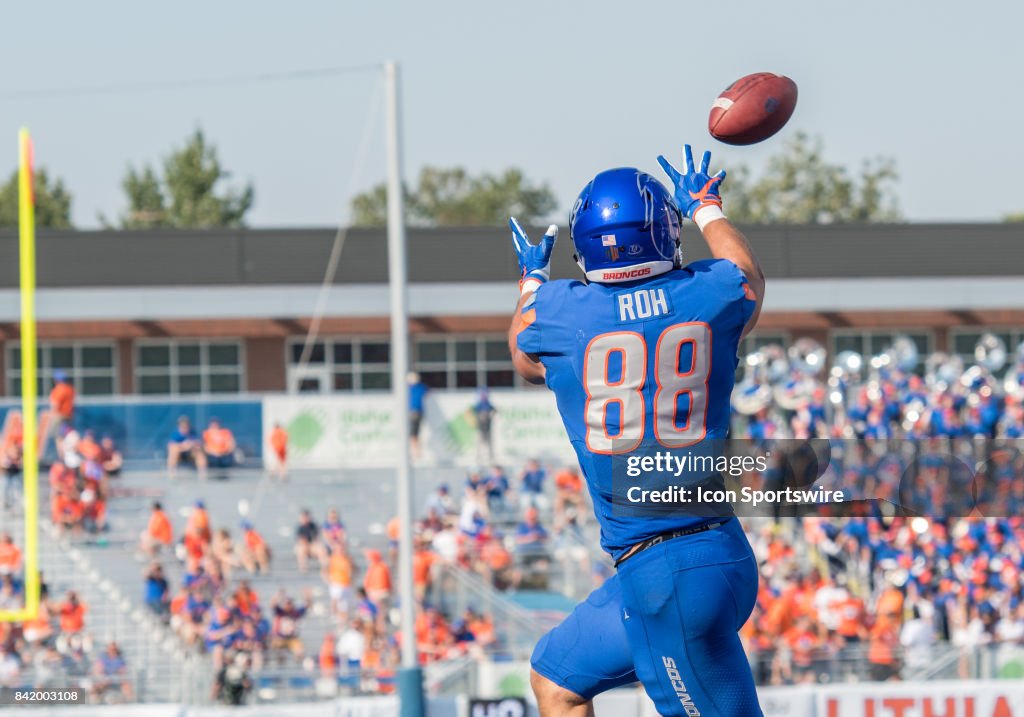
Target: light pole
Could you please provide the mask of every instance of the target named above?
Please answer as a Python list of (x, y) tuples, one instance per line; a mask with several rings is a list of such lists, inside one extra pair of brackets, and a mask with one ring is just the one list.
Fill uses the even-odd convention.
[(411, 471), (409, 443), (409, 389), (406, 376), (409, 366), (407, 302), (407, 266), (401, 154), (399, 90), (399, 70), (397, 62), (391, 61), (385, 64), (387, 143), (387, 229), (391, 322), (391, 378), (398, 444), (397, 459), (397, 483), (398, 515), (400, 523), (398, 576), (402, 639), (401, 650), (401, 667), (398, 678), (401, 717), (425, 717), (422, 670), (418, 663), (415, 636), (414, 594), (412, 570), (412, 537), (413, 517)]

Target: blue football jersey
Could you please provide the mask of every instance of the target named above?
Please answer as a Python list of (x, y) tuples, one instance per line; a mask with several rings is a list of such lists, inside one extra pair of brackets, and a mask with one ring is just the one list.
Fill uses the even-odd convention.
[(729, 260), (703, 260), (652, 278), (616, 284), (605, 284), (563, 280), (545, 282), (523, 306), (517, 342), (521, 351), (538, 356), (546, 370), (546, 384), (555, 394), (561, 417), (584, 474), (601, 528), (602, 546), (616, 558), (632, 545), (656, 535), (710, 520), (688, 515), (628, 516), (612, 509), (612, 465), (624, 455), (654, 446), (679, 448), (729, 436), (730, 404), (742, 331), (756, 305), (740, 268)]

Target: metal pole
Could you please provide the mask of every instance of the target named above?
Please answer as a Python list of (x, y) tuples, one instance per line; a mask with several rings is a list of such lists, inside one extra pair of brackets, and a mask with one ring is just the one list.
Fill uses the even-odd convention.
[(402, 668), (397, 676), (402, 717), (425, 717), (422, 671), (418, 664), (415, 637), (414, 595), (412, 571), (412, 537), (413, 515), (409, 437), (407, 372), (409, 368), (407, 301), (406, 291), (407, 275), (400, 132), (399, 71), (397, 63), (392, 61), (385, 64), (387, 143), (387, 164), (388, 252), (391, 316), (391, 381), (396, 421), (397, 453), (397, 486), (398, 514), (400, 525), (398, 576), (402, 639)]

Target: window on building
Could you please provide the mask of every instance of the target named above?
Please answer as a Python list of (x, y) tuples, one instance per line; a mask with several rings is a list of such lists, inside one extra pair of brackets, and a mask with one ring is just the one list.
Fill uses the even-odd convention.
[[(117, 372), (116, 345), (112, 342), (77, 342), (51, 343), (45, 342), (38, 345), (37, 358), (38, 389), (40, 396), (46, 396), (50, 390), (55, 372), (61, 371), (69, 377), (79, 395), (112, 395), (117, 393)], [(6, 369), (6, 391), (8, 396), (21, 396), (21, 350), (19, 342), (11, 342), (7, 344)]]
[(242, 341), (228, 341), (186, 340), (147, 340), (136, 343), (135, 370), (136, 390), (139, 394), (156, 395), (173, 395), (237, 393), (244, 389), (244, 363)]
[[(324, 367), (329, 371), (333, 391), (358, 391), (391, 390), (390, 339), (382, 337), (324, 338), (311, 346), (306, 364), (311, 367)], [(304, 339), (293, 339), (288, 346), (289, 367), (302, 365)]]
[(861, 354), (866, 361), (880, 354), (892, 345), (894, 338), (901, 335), (909, 337), (914, 343), (918, 352), (917, 373), (923, 374), (927, 357), (934, 349), (934, 335), (931, 331), (911, 330), (850, 330), (845, 329), (832, 331), (830, 337), (831, 344), (830, 353), (833, 358), (840, 352), (849, 350)]
[(464, 335), (415, 336), (414, 347), (414, 366), (424, 383), (433, 388), (449, 388), (472, 389), (485, 387), (492, 388), (502, 388), (527, 385), (515, 374), (505, 335), (468, 336)]
[[(1016, 359), (1017, 350), (1024, 340), (1024, 327), (1020, 328), (1005, 328), (987, 329), (983, 328), (955, 329), (951, 331), (950, 342), (951, 353), (958, 355), (963, 361), (965, 368), (976, 363), (975, 354), (975, 349), (982, 336), (989, 333), (993, 334), (1001, 339), (1007, 348), (1007, 366), (1013, 365)], [(995, 372), (1001, 375), (1005, 369)]]

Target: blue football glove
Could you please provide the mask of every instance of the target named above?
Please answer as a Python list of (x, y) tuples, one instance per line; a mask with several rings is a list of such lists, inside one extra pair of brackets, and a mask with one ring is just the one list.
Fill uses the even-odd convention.
[(724, 217), (719, 189), (726, 176), (726, 171), (722, 170), (714, 175), (708, 175), (711, 156), (710, 150), (704, 152), (699, 169), (695, 169), (691, 147), (688, 143), (684, 148), (685, 169), (681, 174), (661, 155), (656, 159), (673, 182), (675, 199), (678, 206), (686, 217), (696, 222), (701, 229), (709, 222)]
[(513, 216), (509, 221), (513, 236), (513, 242), (521, 272), (520, 288), (523, 293), (535, 290), (550, 278), (550, 264), (552, 251), (556, 241), (558, 230), (557, 225), (551, 225), (538, 244), (532, 244), (525, 232)]

